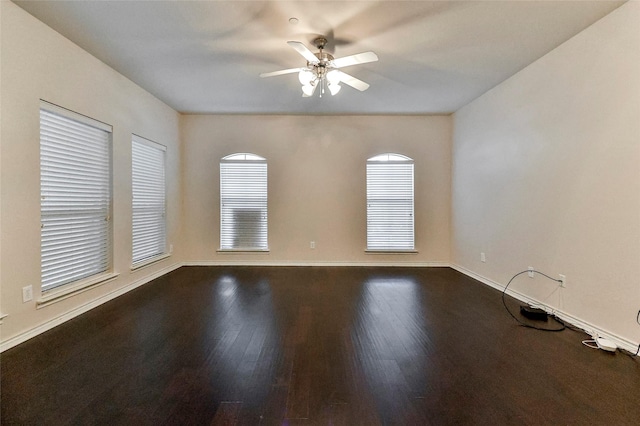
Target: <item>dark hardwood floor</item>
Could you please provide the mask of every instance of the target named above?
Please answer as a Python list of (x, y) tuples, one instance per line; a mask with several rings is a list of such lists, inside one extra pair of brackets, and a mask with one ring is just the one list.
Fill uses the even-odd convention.
[(580, 345), (586, 335), (569, 329), (559, 333), (545, 333), (521, 327), (504, 311), (499, 292), (448, 268), (184, 267), (1, 354), (1, 424), (38, 425), (80, 424), (131, 425), (402, 425), (485, 424), (489, 425), (594, 424), (636, 425), (640, 423), (640, 362), (621, 353), (610, 354)]

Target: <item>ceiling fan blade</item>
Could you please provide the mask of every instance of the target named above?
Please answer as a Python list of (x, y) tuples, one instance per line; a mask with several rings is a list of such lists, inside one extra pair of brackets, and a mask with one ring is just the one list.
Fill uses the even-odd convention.
[(319, 61), (315, 54), (308, 49), (303, 43), (296, 41), (288, 41), (287, 43), (309, 62), (313, 63), (317, 63)]
[(293, 73), (299, 72), (305, 68), (294, 68), (292, 69), (288, 69), (271, 72), (265, 73), (260, 74), (260, 78), (261, 76), (262, 78), (275, 76)]
[(335, 73), (340, 81), (360, 91), (367, 90), (370, 86), (369, 84), (350, 75), (338, 70), (334, 70), (330, 72)]
[(332, 61), (333, 66), (337, 68), (345, 67), (354, 65), (361, 64), (378, 61), (378, 56), (373, 52), (370, 51), (340, 58), (337, 58)]

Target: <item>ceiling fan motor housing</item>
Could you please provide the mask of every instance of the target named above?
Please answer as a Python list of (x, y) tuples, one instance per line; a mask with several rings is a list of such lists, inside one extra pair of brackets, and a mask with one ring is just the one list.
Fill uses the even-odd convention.
[(307, 62), (307, 66), (316, 70), (319, 75), (324, 74), (326, 70), (330, 65), (331, 61), (335, 58), (331, 55), (321, 51), (315, 54), (319, 61), (316, 63)]

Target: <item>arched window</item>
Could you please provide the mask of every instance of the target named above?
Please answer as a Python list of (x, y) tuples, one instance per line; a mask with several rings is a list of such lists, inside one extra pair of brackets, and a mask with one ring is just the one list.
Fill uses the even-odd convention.
[(268, 250), (267, 233), (267, 163), (265, 158), (249, 153), (237, 153), (222, 158), (220, 164), (220, 250)]
[(368, 158), (366, 166), (367, 182), (367, 250), (395, 251), (414, 250), (414, 161), (410, 158), (399, 154), (387, 153)]

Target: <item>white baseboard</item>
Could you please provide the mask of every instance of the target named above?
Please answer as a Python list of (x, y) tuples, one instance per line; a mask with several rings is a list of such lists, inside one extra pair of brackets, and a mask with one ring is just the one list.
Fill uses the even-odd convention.
[(28, 340), (84, 313), (115, 298), (166, 274), (182, 266), (182, 263), (176, 263), (147, 276), (99, 297), (87, 303), (77, 307), (63, 314), (4, 341), (0, 343), (0, 353)]
[[(596, 336), (605, 337), (615, 343), (620, 348), (633, 353), (637, 350), (638, 344), (630, 341), (609, 331), (595, 325), (573, 315), (553, 307), (510, 288), (505, 293), (525, 303), (534, 305), (543, 309), (549, 313), (555, 315), (563, 321), (573, 326), (581, 329), (591, 336)], [(505, 286), (485, 277), (475, 273), (459, 265), (453, 264), (449, 264), (451, 268), (459, 272), (498, 290), (502, 292)]]

